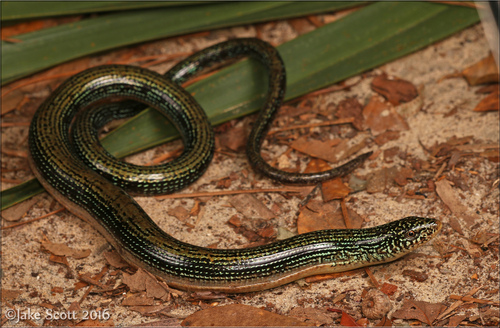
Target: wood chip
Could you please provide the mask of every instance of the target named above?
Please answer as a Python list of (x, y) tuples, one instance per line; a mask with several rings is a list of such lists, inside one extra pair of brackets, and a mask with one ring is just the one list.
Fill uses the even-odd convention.
[(463, 321), (467, 318), (468, 318), (468, 315), (455, 315), (451, 317), (450, 318), (447, 327), (457, 327)]
[(393, 106), (387, 103), (380, 101), (379, 97), (373, 96), (370, 101), (363, 110), (363, 115), (365, 119), (365, 124), (371, 131), (374, 137), (387, 131), (405, 131), (410, 129), (404, 118), (396, 112)]
[(495, 59), (491, 52), (489, 55), (478, 62), (463, 70), (462, 74), (470, 85), (475, 85), (489, 83), (498, 83), (499, 79), (499, 74)]
[(421, 271), (411, 270), (405, 270), (402, 272), (403, 276), (407, 276), (411, 278), (413, 280), (420, 282), (426, 281), (428, 278), (428, 277), (427, 273)]
[(380, 286), (380, 290), (384, 293), (389, 296), (391, 296), (397, 291), (398, 287), (398, 286), (391, 284), (387, 283), (383, 283), (381, 287)]
[(500, 103), (500, 99), (499, 101), (500, 94), (497, 89), (497, 91), (492, 93), (488, 95), (479, 102), (474, 109), (474, 111), (478, 112), (493, 111), (499, 111)]
[(412, 100), (418, 96), (418, 92), (416, 87), (410, 82), (402, 79), (396, 78), (388, 78), (386, 74), (382, 74), (375, 77), (371, 84), (371, 89), (380, 94), (389, 101), (392, 105), (396, 106), (403, 102), (408, 102)]
[(354, 117), (354, 121), (352, 123), (355, 128), (359, 131), (364, 130), (364, 118), (362, 114), (363, 108), (359, 101), (355, 98), (348, 98), (343, 100), (338, 104), (337, 111), (334, 115), (338, 118), (345, 118)]

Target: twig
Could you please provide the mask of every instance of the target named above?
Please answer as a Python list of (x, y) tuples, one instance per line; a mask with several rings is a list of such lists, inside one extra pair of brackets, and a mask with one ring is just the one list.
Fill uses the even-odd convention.
[(449, 298), (451, 299), (458, 300), (466, 302), (471, 302), (483, 304), (500, 305), (500, 302), (498, 301), (485, 300), (479, 299), (469, 296), (450, 295)]
[(436, 181), (443, 172), (445, 168), (447, 163), (445, 162), (443, 162), (442, 166), (440, 168), (436, 173), (433, 180), (435, 180)]
[(64, 208), (60, 208), (52, 212), (46, 214), (37, 218), (21, 222), (16, 223), (8, 226), (2, 227), (1, 230), (4, 230), (27, 224), (32, 222), (40, 220), (48, 217), (63, 211), (66, 209)]
[(347, 209), (344, 198), (342, 198), (341, 201), (341, 207), (344, 220), (347, 229), (351, 229), (353, 228), (352, 225)]
[[(438, 316), (435, 320), (435, 321), (439, 321), (443, 319), (449, 314), (461, 305), (463, 304), (463, 301), (459, 300), (453, 304), (446, 310)], [(468, 292), (466, 296), (471, 296), (473, 295), (483, 287), (481, 286), (474, 288)]]
[(364, 269), (366, 273), (367, 273), (375, 287), (378, 288), (380, 287), (380, 285), (377, 280), (374, 276), (371, 271), (368, 267), (365, 267)]
[(354, 122), (355, 118), (353, 117), (348, 117), (350, 118), (345, 118), (331, 121), (327, 121), (323, 122), (307, 124), (290, 126), (288, 127), (279, 128), (269, 131), (268, 135), (271, 135), (279, 132), (291, 130), (304, 128), (308, 128), (324, 126), (338, 125), (342, 124), (346, 124)]
[(0, 127), (4, 128), (7, 127), (24, 126), (29, 126), (31, 122), (2, 122), (1, 124), (0, 122)]
[(299, 204), (299, 210), (307, 204), (310, 200), (316, 193), (321, 187), (323, 185), (320, 183), (318, 183), (314, 188)]
[(171, 199), (188, 198), (203, 197), (220, 196), (242, 194), (255, 193), (278, 192), (285, 192), (300, 193), (304, 189), (300, 187), (284, 187), (282, 188), (268, 188), (260, 189), (238, 190), (225, 190), (217, 191), (203, 192), (180, 194), (174, 194), (158, 196), (154, 197), (157, 199)]

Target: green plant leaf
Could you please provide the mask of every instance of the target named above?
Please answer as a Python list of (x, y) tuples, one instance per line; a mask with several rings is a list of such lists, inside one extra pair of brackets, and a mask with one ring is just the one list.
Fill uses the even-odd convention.
[[(476, 11), (468, 8), (421, 2), (381, 2), (366, 7), (340, 20), (297, 38), (280, 46), (279, 50), (285, 62), (288, 75), (288, 88), (285, 99), (292, 99), (326, 85), (334, 83), (405, 55), (439, 40), (479, 21)], [(210, 77), (187, 88), (207, 112), (212, 123), (218, 123), (253, 112), (260, 107), (266, 86), (266, 72), (260, 65), (252, 61), (247, 60), (231, 66)], [(122, 157), (138, 150), (145, 149), (176, 137), (176, 131), (168, 125), (168, 121), (154, 110), (146, 110), (107, 136), (103, 141), (106, 148), (117, 157)], [(5, 194), (8, 190), (2, 194), (2, 202)], [(2, 203), (2, 209), (6, 208)]]
[(193, 6), (172, 7), (120, 12), (84, 20), (74, 23), (63, 25), (15, 36), (23, 42), (13, 43), (2, 41), (2, 85), (17, 79), (69, 60), (115, 48), (160, 38), (230, 26), (304, 15), (318, 12), (331, 11), (359, 5), (357, 2), (220, 2)]
[[(278, 47), (280, 53), (284, 60), (287, 72), (287, 85), (286, 100), (292, 99), (317, 89), (340, 81), (410, 53), (456, 32), (479, 21), (476, 11), (468, 8), (421, 2), (413, 3), (381, 2), (366, 7), (338, 21), (315, 30)], [(266, 71), (257, 63), (248, 60), (231, 66), (216, 74), (187, 88), (201, 105), (214, 125), (254, 112), (261, 106), (266, 90)], [(104, 146), (116, 156), (121, 157), (161, 144), (178, 136), (177, 131), (169, 124), (167, 119), (154, 110), (146, 110), (111, 133), (102, 141)]]
[(194, 5), (202, 3), (202, 1), (148, 1), (69, 1), (65, 2), (55, 1), (2, 1), (1, 6), (1, 18), (2, 22), (16, 20), (20, 20), (67, 15), (94, 13), (100, 12), (117, 11), (148, 8), (157, 7)]

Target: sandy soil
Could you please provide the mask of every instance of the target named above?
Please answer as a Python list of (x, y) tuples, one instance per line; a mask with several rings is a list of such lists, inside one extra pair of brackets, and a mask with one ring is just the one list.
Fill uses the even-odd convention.
[[(439, 218), (444, 224), (443, 231), (431, 245), (420, 248), (417, 255), (407, 257), (397, 262), (370, 268), (379, 284), (387, 283), (397, 285), (397, 291), (389, 297), (392, 307), (389, 316), (402, 307), (406, 299), (451, 305), (455, 302), (449, 295), (465, 295), (473, 288), (483, 286), (474, 296), (479, 299), (498, 300), (498, 248), (479, 247), (470, 240), (479, 232), (498, 234), (499, 193), (492, 183), (498, 179), (498, 163), (476, 156), (462, 157), (454, 170), (445, 169), (444, 176), (457, 176), (467, 184), (461, 189), (455, 187), (461, 203), (469, 209), (471, 215), (477, 213), (479, 218), (471, 227), (447, 208), (435, 192), (430, 192), (426, 199), (398, 197), (407, 190), (421, 188), (421, 182), (411, 182), (403, 188), (395, 186), (385, 192), (371, 194), (363, 191), (348, 198), (347, 205), (364, 219), (364, 228), (413, 215)], [(480, 87), (470, 87), (463, 78), (442, 78), (460, 71), (488, 55), (488, 45), (480, 26), (474, 26), (427, 48), (378, 68), (367, 75), (352, 89), (311, 98), (312, 107), (322, 110), (333, 109), (345, 98), (354, 97), (365, 105), (374, 94), (370, 87), (373, 76), (383, 72), (409, 81), (419, 88), (420, 96), (412, 102), (398, 106), (397, 110), (404, 115), (410, 129), (401, 133), (400, 138), (379, 146), (370, 141), (368, 148), (375, 151), (388, 149), (397, 146), (407, 154), (428, 162), (429, 157), (424, 148), (456, 138), (472, 136), (471, 144), (499, 143), (498, 112), (477, 113), (472, 110), (485, 95), (475, 93)], [(75, 290), (78, 274), (98, 274), (107, 264), (103, 254), (111, 247), (97, 231), (75, 216), (63, 212), (46, 219), (2, 232), (2, 289), (20, 291), (16, 297), (4, 303), (22, 311), (44, 312), (51, 307), (62, 311), (83, 297), (87, 288)], [(295, 307), (314, 308), (342, 308), (357, 319), (362, 317), (360, 303), (363, 291), (374, 286), (367, 273), (362, 273), (310, 284), (294, 283), (270, 290), (236, 296), (214, 301), (189, 301), (187, 295), (175, 296), (168, 302), (155, 301), (155, 305), (165, 305), (164, 310), (155, 316), (145, 316), (121, 304), (129, 293), (125, 288), (119, 295), (93, 294), (86, 296), (79, 306), (85, 310), (110, 310), (114, 325), (133, 325), (158, 320), (166, 317), (183, 318), (216, 302), (221, 305), (236, 303), (251, 305), (286, 315)], [(191, 217), (183, 222), (168, 214), (169, 209), (180, 206), (189, 211), (195, 203), (194, 199), (162, 200), (141, 197), (136, 200), (165, 231), (183, 241), (203, 246), (216, 244), (218, 248), (238, 247), (248, 241), (228, 226), (227, 220), (238, 213), (229, 203), (229, 196), (204, 199), (200, 216)], [(215, 182), (236, 172), (239, 178), (233, 181), (229, 189), (276, 187), (274, 183), (252, 172), (242, 151), (230, 156), (218, 152), (204, 177), (183, 192), (215, 189)], [(208, 36), (188, 37), (179, 42), (177, 38), (152, 43), (141, 48), (165, 53), (197, 50), (230, 37), (257, 36), (254, 26), (213, 31)], [(299, 197), (286, 198), (279, 194), (258, 194), (254, 196), (272, 209), (277, 216), (269, 222), (272, 227), (283, 227), (295, 234)], [(90, 249), (90, 256), (80, 259), (68, 257), (69, 267), (49, 261), (49, 254), (41, 249), (43, 239), (65, 244), (74, 249)], [(288, 22), (260, 25), (264, 39), (279, 44), (298, 35)], [(27, 127), (2, 128), (2, 147), (26, 150)], [(381, 154), (354, 173), (359, 177), (369, 177), (371, 173), (385, 167), (404, 167), (407, 163), (397, 156), (390, 162)], [(59, 207), (49, 195), (40, 195), (24, 220), (37, 217)], [(467, 302), (456, 313), (479, 317), (489, 305)], [(177, 147), (178, 143), (133, 156), (132, 162), (147, 163), (159, 153)], [(289, 147), (265, 143), (266, 152), (270, 158), (278, 158)], [(122, 284), (122, 274), (111, 268), (100, 281), (105, 283), (114, 279), (114, 288)], [(2, 154), (2, 168), (26, 164), (24, 159), (7, 157)], [(402, 273), (405, 269), (427, 273), (428, 278), (420, 282)], [(315, 128), (311, 130), (333, 139), (336, 129)], [(29, 173), (17, 172), (4, 175), (9, 178), (26, 179)], [(463, 235), (449, 225), (453, 218), (461, 225)], [(165, 64), (154, 69), (163, 72), (172, 64)], [(396, 325), (416, 320), (394, 319)], [(297, 155), (292, 153), (288, 161), (295, 163)], [(242, 169), (249, 172), (248, 179), (241, 176)], [(432, 180), (435, 173), (424, 172)], [(334, 299), (344, 294), (340, 301), (332, 303)], [(33, 320), (34, 324), (41, 325), (42, 320)], [(4, 182), (3, 189), (13, 186)], [(12, 321), (5, 326), (17, 326)], [(346, 83), (360, 79), (356, 77)], [(3, 226), (12, 224), (4, 221)]]

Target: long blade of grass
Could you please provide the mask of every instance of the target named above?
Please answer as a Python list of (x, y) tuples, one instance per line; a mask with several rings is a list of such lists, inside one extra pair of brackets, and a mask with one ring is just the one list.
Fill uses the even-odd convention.
[[(479, 21), (476, 11), (469, 8), (449, 6), (431, 3), (404, 3), (382, 2), (368, 6), (340, 20), (279, 46), (279, 50), (284, 59), (288, 74), (288, 88), (285, 99), (292, 99), (318, 88), (334, 83), (410, 53), (456, 32)], [(216, 124), (257, 110), (262, 102), (266, 84), (266, 73), (262, 67), (253, 61), (247, 60), (231, 66), (208, 78), (193, 85), (188, 88), (206, 111), (212, 123)], [(167, 120), (153, 110), (145, 110), (135, 118), (129, 121), (102, 140), (105, 147), (118, 158), (158, 144), (176, 137), (177, 133), (169, 124)], [(2, 209), (17, 203), (8, 190), (2, 194)]]
[(2, 42), (2, 85), (33, 73), (72, 59), (115, 48), (155, 39), (235, 25), (239, 25), (269, 20), (305, 15), (318, 12), (332, 11), (361, 4), (356, 2), (230, 2), (226, 3), (205, 4), (194, 6), (170, 7), (120, 12), (24, 34), (15, 37), (22, 42), (16, 43)]
[(21, 20), (68, 15), (95, 13), (100, 12), (117, 11), (148, 8), (157, 7), (194, 5), (202, 3), (202, 1), (135, 1), (69, 1), (65, 2), (55, 1), (41, 1), (37, 2), (31, 1), (2, 1), (1, 8), (1, 18), (2, 22), (6, 22), (16, 20)]

